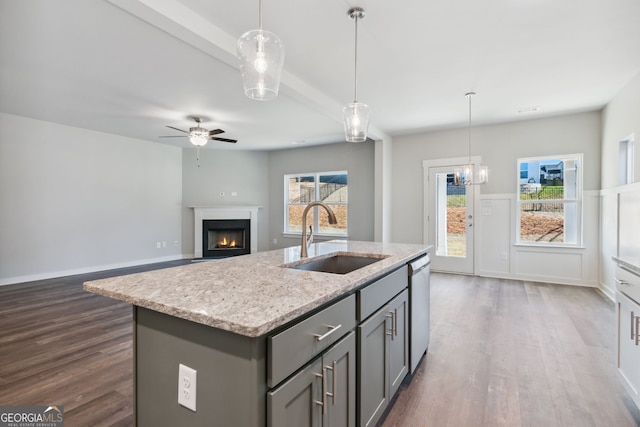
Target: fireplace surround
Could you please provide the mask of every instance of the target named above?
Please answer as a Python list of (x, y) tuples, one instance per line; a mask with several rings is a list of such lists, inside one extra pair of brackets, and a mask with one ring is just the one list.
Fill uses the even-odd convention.
[(204, 219), (202, 227), (203, 231), (202, 236), (202, 246), (203, 258), (212, 258), (234, 256), (246, 254), (250, 254), (250, 244), (251, 240), (250, 225), (250, 220), (244, 219)]
[[(248, 220), (248, 228), (245, 234), (245, 253), (253, 253), (257, 252), (258, 231), (258, 212), (261, 206), (192, 206), (194, 213), (194, 258), (206, 258), (236, 255), (240, 254), (238, 250), (232, 249), (226, 255), (219, 251), (215, 251), (211, 254), (207, 254), (203, 249), (204, 233), (204, 222), (210, 220), (233, 220), (233, 221), (244, 220)], [(237, 230), (233, 225), (230, 229)], [(207, 249), (210, 243), (207, 241)], [(229, 224), (234, 224), (230, 221)], [(208, 240), (209, 233), (207, 233)]]

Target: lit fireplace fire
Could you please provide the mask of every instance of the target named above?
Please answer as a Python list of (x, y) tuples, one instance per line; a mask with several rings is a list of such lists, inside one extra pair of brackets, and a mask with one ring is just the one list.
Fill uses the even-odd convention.
[(215, 247), (218, 248), (236, 248), (237, 246), (236, 240), (233, 240), (229, 241), (225, 235), (222, 240), (217, 243)]

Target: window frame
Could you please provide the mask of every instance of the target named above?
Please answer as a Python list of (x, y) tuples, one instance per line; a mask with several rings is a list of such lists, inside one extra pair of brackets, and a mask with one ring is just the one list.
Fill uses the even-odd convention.
[[(517, 180), (516, 178), (515, 237), (515, 246), (539, 247), (568, 248), (583, 248), (583, 227), (584, 223), (583, 218), (584, 213), (583, 198), (583, 172), (584, 168), (583, 153), (569, 154), (516, 158)], [(550, 241), (539, 242), (529, 241), (521, 239), (521, 219), (522, 205), (526, 203), (531, 203), (531, 200), (521, 199), (521, 163), (544, 162), (550, 160), (557, 160), (562, 161), (566, 166), (566, 162), (572, 160), (577, 162), (575, 196), (574, 198), (567, 197), (567, 191), (563, 191), (563, 199), (537, 199), (535, 203), (545, 204), (560, 203), (563, 205), (563, 212), (566, 212), (566, 206), (576, 206), (575, 222), (576, 238), (575, 242), (548, 242)], [(564, 231), (567, 229), (566, 223), (567, 219), (565, 216), (564, 221)], [(568, 171), (563, 165), (563, 175)], [(529, 180), (531, 176), (531, 171), (529, 167), (528, 174)]]
[[(348, 170), (339, 170), (337, 171), (305, 172), (301, 173), (285, 174), (283, 187), (284, 191), (284, 210), (283, 237), (301, 237), (302, 231), (289, 230), (289, 180), (292, 178), (314, 176), (314, 182), (315, 192), (313, 201), (320, 200), (320, 177), (328, 175), (347, 175), (347, 195), (349, 182), (348, 177)], [(321, 233), (319, 225), (319, 215), (325, 210), (319, 211), (320, 207), (315, 205), (312, 209), (313, 215), (313, 224), (308, 224), (313, 226), (313, 233), (314, 237), (343, 238), (348, 238), (349, 222), (349, 205), (347, 196), (347, 203), (332, 203), (329, 205), (346, 205), (347, 215), (346, 227), (344, 233)], [(303, 205), (306, 206), (308, 202)]]

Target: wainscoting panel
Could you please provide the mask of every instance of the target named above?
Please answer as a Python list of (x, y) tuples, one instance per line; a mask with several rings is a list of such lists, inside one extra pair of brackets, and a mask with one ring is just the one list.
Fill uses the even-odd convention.
[(582, 278), (583, 274), (583, 254), (579, 252), (555, 251), (545, 248), (544, 251), (533, 249), (528, 249), (516, 248), (515, 253), (515, 272), (517, 277), (524, 279), (557, 283), (566, 283), (582, 285), (586, 284)]

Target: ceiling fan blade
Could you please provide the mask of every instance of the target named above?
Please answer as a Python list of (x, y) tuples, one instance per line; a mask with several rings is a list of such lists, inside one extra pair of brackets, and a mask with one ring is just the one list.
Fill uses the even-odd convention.
[(168, 126), (165, 127), (172, 129), (185, 133), (189, 133), (187, 131), (171, 126), (166, 125)]
[(237, 141), (238, 140), (230, 139), (215, 137), (210, 137), (207, 139), (212, 140), (221, 141), (223, 142), (236, 143)]
[(225, 131), (221, 129), (217, 129), (209, 131), (209, 135), (211, 136), (216, 135), (222, 133), (226, 132)]
[(178, 137), (183, 138), (187, 136), (185, 135), (175, 135), (171, 136), (159, 136), (159, 138), (174, 138)]

